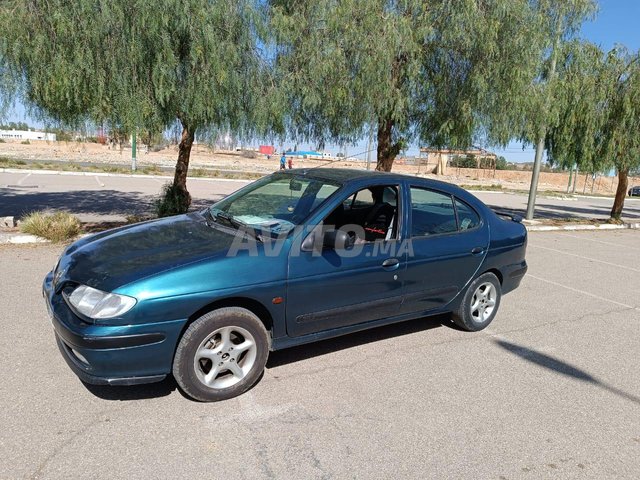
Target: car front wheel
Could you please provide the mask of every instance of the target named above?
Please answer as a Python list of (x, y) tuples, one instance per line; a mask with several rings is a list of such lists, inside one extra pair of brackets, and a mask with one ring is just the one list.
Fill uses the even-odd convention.
[(269, 348), (267, 331), (258, 317), (248, 310), (237, 307), (229, 307), (212, 311), (199, 318), (188, 327), (180, 341), (174, 357), (173, 375), (183, 392), (193, 399), (204, 402), (225, 400), (240, 395), (252, 387), (259, 379), (264, 369), (267, 360)]
[(500, 304), (501, 294), (501, 286), (497, 276), (490, 272), (487, 272), (474, 280), (469, 286), (457, 311), (453, 313), (452, 319), (456, 325), (465, 330), (470, 331), (478, 331), (483, 329), (488, 326), (495, 317)]

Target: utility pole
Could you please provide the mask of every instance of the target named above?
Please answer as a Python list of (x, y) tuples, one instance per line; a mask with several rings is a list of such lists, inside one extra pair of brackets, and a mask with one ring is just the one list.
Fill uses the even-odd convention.
[(137, 139), (136, 130), (134, 129), (132, 136), (131, 148), (132, 150), (131, 155), (132, 153), (132, 165), (131, 167), (132, 171), (136, 171), (137, 167), (136, 162), (137, 144)]
[(532, 220), (534, 215), (536, 195), (542, 158), (544, 150), (547, 130), (546, 119), (549, 106), (549, 86), (555, 77), (557, 57), (557, 52), (559, 48), (561, 39), (561, 26), (562, 18), (560, 15), (556, 21), (555, 37), (551, 53), (549, 72), (544, 102), (543, 118), (544, 124), (542, 130), (541, 135), (536, 146), (535, 156), (527, 207), (526, 216), (526, 220)]
[(373, 124), (370, 125), (369, 134), (367, 152), (367, 158), (366, 169), (370, 171), (371, 158), (371, 154), (373, 139)]

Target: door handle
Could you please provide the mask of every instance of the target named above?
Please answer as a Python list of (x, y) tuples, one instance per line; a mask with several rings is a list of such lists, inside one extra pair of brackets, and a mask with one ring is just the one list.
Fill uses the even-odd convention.
[(399, 260), (396, 258), (391, 258), (386, 260), (382, 263), (382, 267), (387, 270), (394, 270), (398, 268), (400, 264)]
[(484, 248), (482, 247), (476, 247), (472, 249), (471, 252), (474, 255), (478, 255), (483, 253), (484, 252)]

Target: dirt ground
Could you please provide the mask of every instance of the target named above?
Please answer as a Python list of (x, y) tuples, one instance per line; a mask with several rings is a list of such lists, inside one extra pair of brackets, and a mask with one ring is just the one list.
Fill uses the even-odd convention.
[[(14, 142), (0, 143), (0, 157), (33, 162), (61, 161), (118, 165), (129, 165), (131, 161), (131, 151), (127, 148), (120, 149), (94, 143), (33, 141), (29, 144)], [(478, 169), (448, 168), (447, 175), (437, 176), (430, 172), (431, 167), (412, 165), (399, 158), (394, 164), (393, 171), (400, 173), (431, 177), (458, 184), (515, 190), (527, 190), (530, 184), (531, 172), (525, 171), (498, 171)], [(214, 169), (229, 171), (243, 171), (264, 174), (279, 169), (279, 155), (268, 157), (257, 153), (215, 150), (205, 145), (194, 145), (191, 156), (190, 168)], [(607, 195), (613, 195), (617, 186), (617, 177), (599, 177), (594, 181), (590, 176), (581, 174), (578, 178), (576, 193)], [(140, 167), (151, 166), (174, 167), (177, 157), (177, 146), (173, 145), (156, 152), (138, 149), (137, 160)], [(539, 190), (565, 192), (568, 181), (568, 173), (553, 173), (541, 172)], [(294, 167), (305, 167), (310, 168), (329, 164), (327, 160), (294, 159)], [(364, 169), (367, 165), (362, 161), (335, 161), (330, 163), (334, 167)], [(640, 184), (640, 179), (630, 178), (630, 185)]]

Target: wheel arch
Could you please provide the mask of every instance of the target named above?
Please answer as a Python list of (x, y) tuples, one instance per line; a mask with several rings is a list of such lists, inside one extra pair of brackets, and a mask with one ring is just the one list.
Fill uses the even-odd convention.
[(232, 307), (238, 307), (246, 309), (258, 317), (265, 327), (270, 337), (273, 335), (273, 317), (267, 308), (260, 302), (254, 299), (246, 297), (229, 297), (213, 301), (202, 307), (189, 316), (180, 333), (176, 347), (185, 332), (191, 324), (203, 315), (210, 312), (221, 308)]
[(503, 278), (504, 278), (502, 273), (499, 269), (495, 268), (491, 268), (482, 272), (478, 277), (487, 273), (492, 273), (497, 277), (501, 287), (503, 284)]

